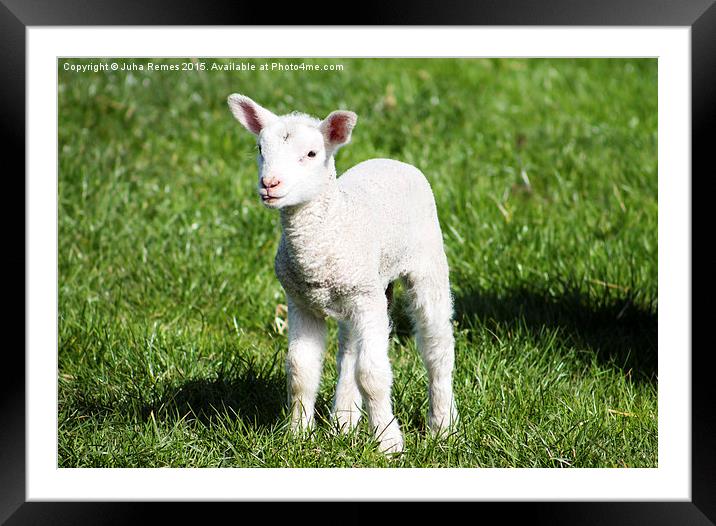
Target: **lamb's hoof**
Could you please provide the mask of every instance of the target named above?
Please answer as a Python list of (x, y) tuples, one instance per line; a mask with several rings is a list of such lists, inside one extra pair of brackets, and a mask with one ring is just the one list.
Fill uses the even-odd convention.
[(390, 457), (391, 456), (400, 456), (403, 452), (403, 445), (402, 441), (398, 443), (385, 444), (381, 442), (379, 451), (385, 455)]
[(435, 415), (431, 413), (428, 416), (428, 428), (431, 435), (437, 438), (445, 438), (453, 430), (454, 430), (458, 422), (458, 414), (454, 407), (450, 414)]
[(337, 433), (346, 434), (352, 433), (358, 424), (361, 414), (359, 410), (347, 410), (345, 411), (334, 411), (331, 417), (332, 423), (333, 421)]
[(310, 438), (313, 434), (314, 425), (313, 421), (299, 420), (291, 421), (289, 428), (290, 433), (295, 436), (301, 438)]
[(402, 454), (404, 446), (402, 434), (397, 423), (393, 422), (381, 433), (377, 436), (379, 443), (379, 451), (384, 454), (390, 456)]

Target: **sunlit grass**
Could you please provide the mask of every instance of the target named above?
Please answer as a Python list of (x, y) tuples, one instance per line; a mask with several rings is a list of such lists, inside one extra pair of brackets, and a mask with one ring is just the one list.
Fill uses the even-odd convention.
[[(656, 60), (447, 60), (335, 60), (346, 67), (343, 72), (69, 72), (59, 68), (59, 465), (117, 467), (185, 466), (326, 467), (377, 466), (436, 467), (654, 467), (657, 463), (657, 94)], [(454, 385), (462, 423), (445, 442), (425, 436), (426, 378), (398, 301), (390, 354), (395, 373), (393, 400), (406, 437), (406, 453), (391, 461), (378, 454), (365, 423), (352, 436), (336, 436), (326, 420), (335, 384), (335, 323), (330, 324), (330, 342), (318, 404), (319, 424), (312, 436), (300, 441), (286, 433), (284, 356), (286, 344), (279, 305), (286, 302), (272, 267), (280, 230), (278, 215), (263, 208), (255, 195), (255, 143), (227, 111), (226, 96), (241, 91), (279, 114), (298, 109), (321, 117), (338, 108), (352, 108), (360, 117), (351, 142), (336, 158), (339, 172), (368, 157), (391, 157), (417, 165), (427, 176), (434, 190), (450, 265), (455, 304), (456, 366)]]

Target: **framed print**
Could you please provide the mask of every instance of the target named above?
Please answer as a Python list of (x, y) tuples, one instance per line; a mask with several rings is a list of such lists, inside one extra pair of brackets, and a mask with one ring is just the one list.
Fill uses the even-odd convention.
[(130, 520), (143, 512), (115, 501), (348, 501), (353, 510), (375, 501), (462, 501), (498, 507), (521, 501), (520, 509), (549, 523), (710, 523), (715, 515), (712, 390), (706, 353), (693, 343), (693, 173), (704, 171), (707, 127), (714, 116), (714, 5), (707, 3), (633, 3), (618, 10), (563, 2), (503, 6), (461, 5), (434, 13), (426, 4), (395, 11), (361, 12), (349, 27), (323, 21), (282, 27), (293, 7), (266, 26), (264, 7), (172, 5), (170, 27), (159, 2), (138, 10), (110, 3), (99, 12), (68, 1), (51, 7), (5, 1), (2, 7), (6, 140), (25, 173), (25, 367), (5, 384), (8, 425), (2, 439), (3, 520), (19, 525), (53, 515), (53, 522), (74, 523), (107, 514)]

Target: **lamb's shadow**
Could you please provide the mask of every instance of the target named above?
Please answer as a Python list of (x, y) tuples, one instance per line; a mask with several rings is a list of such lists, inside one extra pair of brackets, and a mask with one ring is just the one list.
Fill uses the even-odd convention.
[(455, 295), (455, 318), (461, 326), (474, 326), (477, 321), (525, 328), (537, 334), (545, 328), (559, 328), (563, 336), (579, 349), (593, 352), (599, 362), (621, 368), (626, 376), (633, 380), (655, 382), (657, 377), (657, 352), (658, 318), (656, 305), (644, 307), (627, 295), (618, 298), (605, 296), (601, 301), (590, 298), (576, 288), (570, 289), (556, 297), (546, 292), (517, 288), (503, 294), (498, 294), (471, 289)]
[(155, 418), (164, 419), (187, 417), (210, 425), (212, 420), (227, 415), (232, 419), (239, 419), (245, 426), (256, 429), (269, 429), (279, 422), (286, 400), (286, 388), (285, 379), (279, 373), (257, 369), (252, 364), (238, 369), (219, 373), (215, 378), (196, 378), (168, 388), (150, 403), (144, 405), (142, 411), (144, 419), (154, 412)]

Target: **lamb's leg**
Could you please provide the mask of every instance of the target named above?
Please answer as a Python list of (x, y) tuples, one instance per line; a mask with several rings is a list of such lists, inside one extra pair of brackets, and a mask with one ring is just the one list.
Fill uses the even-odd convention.
[(417, 345), (428, 373), (430, 406), (428, 418), (428, 427), (433, 434), (441, 434), (457, 421), (458, 417), (452, 387), (452, 375), (454, 364), (454, 340), (452, 328), (452, 301), (450, 293), (447, 265), (438, 265), (427, 272), (410, 274), (406, 280), (408, 296), (416, 332)]
[(351, 321), (351, 330), (355, 334), (358, 351), (355, 372), (358, 386), (366, 406), (369, 423), (379, 442), (381, 451), (385, 453), (394, 453), (401, 452), (403, 448), (403, 440), (399, 425), (392, 412), (391, 395), (392, 372), (388, 355), (389, 322), (386, 299), (381, 290), (380, 298), (367, 308), (361, 309)]
[(361, 415), (362, 399), (356, 380), (355, 369), (357, 354), (357, 347), (355, 339), (351, 332), (349, 325), (345, 322), (338, 322), (338, 352), (337, 357), (338, 379), (334, 401), (332, 415), (339, 428), (343, 432), (348, 432), (356, 426)]
[(288, 338), (289, 342), (286, 363), (288, 398), (291, 417), (291, 431), (297, 431), (309, 429), (313, 426), (314, 418), (314, 407), (322, 370), (322, 362), (325, 348), (326, 325), (324, 320), (316, 317), (298, 306), (288, 297)]

